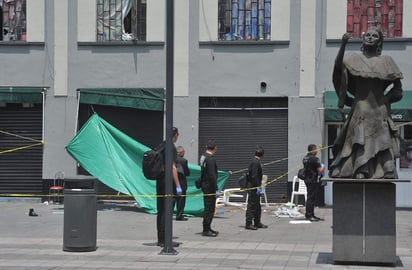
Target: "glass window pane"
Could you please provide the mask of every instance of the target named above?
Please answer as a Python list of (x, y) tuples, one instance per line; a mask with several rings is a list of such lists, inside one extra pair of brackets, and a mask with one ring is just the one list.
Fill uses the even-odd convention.
[(218, 0), (218, 40), (270, 40), (271, 17), (271, 0)]
[(3, 34), (0, 36), (0, 40), (5, 41), (26, 41), (26, 0), (15, 0), (13, 1), (2, 1), (1, 11), (2, 13), (0, 19), (2, 20), (1, 24), (1, 30)]
[(362, 34), (366, 31), (366, 29), (372, 26), (376, 26), (381, 29), (385, 37), (389, 37), (393, 38), (402, 36), (402, 32), (403, 0), (347, 0), (347, 32), (351, 33), (354, 38), (362, 38)]
[(132, 0), (128, 1), (122, 0), (97, 0), (97, 20), (96, 24), (97, 30), (97, 41), (107, 41), (114, 40), (118, 41), (123, 40), (146, 40), (146, 14), (147, 0)]

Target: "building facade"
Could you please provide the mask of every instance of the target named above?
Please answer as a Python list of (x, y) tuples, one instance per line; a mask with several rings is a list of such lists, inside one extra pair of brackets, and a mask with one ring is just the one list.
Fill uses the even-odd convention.
[[(225, 187), (236, 187), (240, 169), (245, 169), (258, 144), (265, 148), (264, 169), (269, 178), (268, 197), (271, 202), (286, 202), (290, 193), (290, 182), (300, 166), (308, 144), (313, 143), (325, 146), (318, 156), (327, 164), (330, 157), (330, 148), (342, 121), (331, 116), (336, 108), (332, 79), (333, 64), (343, 33), (350, 31), (354, 37), (347, 46), (347, 51), (359, 51), (361, 32), (370, 24), (380, 23), (387, 30), (383, 53), (391, 55), (405, 76), (402, 82), (405, 93), (412, 90), (411, 65), (408, 60), (412, 35), (412, 18), (403, 15), (412, 12), (412, 0), (395, 1), (237, 0), (175, 0), (174, 49), (174, 124), (180, 131), (178, 145), (184, 145), (189, 162), (196, 163), (208, 138), (216, 138), (218, 145), (217, 159), (220, 169), (234, 172)], [(45, 193), (57, 171), (64, 171), (66, 176), (82, 173), (75, 161), (65, 152), (65, 146), (94, 112), (139, 142), (155, 147), (163, 139), (165, 110), (146, 105), (145, 100), (162, 97), (166, 83), (166, 0), (19, 0), (1, 2), (3, 35), (0, 44), (0, 58), (4, 64), (0, 77), (0, 113), (2, 152), (0, 159), (0, 193)], [(392, 112), (405, 145), (411, 144), (412, 133), (409, 103), (404, 98), (398, 112)], [(397, 206), (412, 206), (412, 185), (398, 183)], [(412, 170), (398, 164), (400, 177), (411, 178)], [(331, 205), (331, 186), (325, 188), (324, 201)]]

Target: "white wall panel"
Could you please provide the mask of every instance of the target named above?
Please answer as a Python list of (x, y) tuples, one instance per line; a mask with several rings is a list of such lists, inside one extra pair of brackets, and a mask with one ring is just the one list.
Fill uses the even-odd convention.
[(412, 36), (412, 16), (409, 15), (412, 14), (412, 1), (408, 0), (404, 0), (403, 3), (403, 17), (402, 32), (402, 36), (405, 37), (411, 38)]
[(54, 26), (54, 74), (54, 94), (57, 96), (66, 96), (68, 89), (68, 26), (68, 0), (59, 0), (54, 2), (54, 17), (55, 21)]
[(290, 40), (290, 8), (291, 2), (283, 0), (272, 0), (271, 3), (271, 40)]
[(175, 15), (174, 17), (175, 21), (174, 30), (175, 28), (174, 39), (174, 96), (188, 96), (189, 91), (188, 87), (189, 80), (188, 76), (189, 68), (189, 13), (189, 0), (180, 0), (175, 2)]
[(327, 13), (326, 36), (327, 39), (340, 39), (346, 31), (347, 9), (347, 1), (327, 1)]
[(301, 2), (301, 20), (300, 47), (300, 83), (299, 96), (315, 96), (315, 67), (316, 61), (315, 57), (316, 51), (316, 0), (306, 0)]
[(97, 27), (96, 23), (97, 21), (96, 0), (78, 0), (77, 25), (77, 33), (79, 42), (91, 42), (96, 41), (96, 36)]
[(199, 0), (199, 41), (214, 41), (218, 40), (218, 0)]
[[(166, 17), (166, 0), (147, 0), (147, 36), (146, 41), (165, 41)], [(175, 1), (175, 3), (177, 2), (179, 1)]]
[(26, 36), (28, 42), (45, 42), (45, 0), (27, 0), (26, 14), (27, 18), (26, 24), (27, 30), (27, 38)]

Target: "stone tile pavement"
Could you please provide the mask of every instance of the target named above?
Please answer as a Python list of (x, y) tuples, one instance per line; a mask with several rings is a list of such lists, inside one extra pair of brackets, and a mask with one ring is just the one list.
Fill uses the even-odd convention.
[[(193, 217), (186, 221), (173, 221), (173, 240), (183, 243), (176, 250), (178, 255), (160, 255), (162, 248), (156, 246), (156, 237), (155, 215), (146, 214), (132, 204), (105, 202), (99, 202), (97, 224), (97, 250), (89, 252), (63, 252), (63, 227), (64, 205), (48, 205), (37, 202), (24, 201), (0, 202), (0, 269), (15, 270), (44, 270), (48, 269), (71, 270), (146, 269), (222, 269), (226, 270), (239, 269), (406, 269), (412, 269), (412, 210), (397, 210), (397, 264), (393, 266), (335, 265), (332, 260), (332, 208), (319, 208), (315, 210), (317, 216), (323, 217), (326, 221), (298, 224), (290, 224), (295, 219), (288, 217), (276, 217), (273, 212), (279, 209), (279, 205), (272, 205), (264, 209), (262, 222), (269, 225), (269, 229), (260, 229), (256, 231), (248, 231), (244, 229), (245, 210), (241, 208), (233, 207), (223, 207), (223, 213), (217, 214), (212, 227), (220, 232), (217, 238), (201, 237), (202, 219)], [(33, 208), (40, 216), (32, 217), (28, 215), (29, 208)]]

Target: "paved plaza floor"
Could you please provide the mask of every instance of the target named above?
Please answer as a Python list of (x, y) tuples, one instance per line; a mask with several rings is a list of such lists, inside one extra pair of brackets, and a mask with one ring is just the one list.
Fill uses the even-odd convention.
[[(407, 209), (397, 209), (397, 262), (395, 266), (335, 265), (332, 259), (332, 208), (316, 208), (314, 214), (326, 220), (319, 222), (303, 223), (290, 217), (280, 217), (274, 213), (280, 209), (281, 205), (272, 205), (264, 207), (262, 222), (270, 227), (256, 231), (244, 230), (245, 210), (240, 207), (224, 207), (213, 221), (213, 229), (220, 231), (217, 238), (201, 236), (202, 226), (202, 219), (194, 216), (187, 221), (173, 221), (173, 240), (182, 243), (176, 250), (179, 254), (161, 254), (162, 249), (156, 245), (156, 216), (145, 213), (131, 203), (107, 202), (99, 202), (97, 214), (97, 250), (88, 252), (63, 252), (63, 229), (64, 205), (52, 204), (47, 205), (40, 202), (30, 201), (17, 201), (15, 202), (0, 202), (0, 269), (15, 270), (44, 270), (59, 269), (63, 270), (122, 269), (287, 269), (412, 269), (412, 211)], [(34, 217), (28, 215), (30, 207), (39, 215)]]

